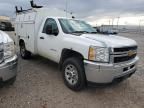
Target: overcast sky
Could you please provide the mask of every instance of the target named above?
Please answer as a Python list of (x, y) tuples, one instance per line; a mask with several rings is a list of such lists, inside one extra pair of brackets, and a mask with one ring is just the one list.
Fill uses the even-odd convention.
[[(114, 17), (114, 23), (116, 23), (117, 17), (121, 17), (121, 21), (128, 18), (130, 20), (128, 21), (123, 21), (123, 23), (138, 23), (139, 20), (143, 19), (144, 11), (144, 0), (67, 0), (68, 4), (68, 11), (72, 12), (79, 18), (83, 18), (92, 23), (101, 23), (99, 22), (109, 23)], [(30, 4), (29, 1), (31, 0), (0, 0), (0, 15), (11, 16), (12, 18), (15, 14), (15, 5), (21, 6), (25, 9), (30, 8)], [(50, 7), (59, 8), (64, 10), (65, 8), (66, 0), (34, 0), (37, 4), (44, 5), (48, 7)], [(133, 17), (135, 18), (132, 18)], [(134, 21), (131, 21), (132, 20)]]

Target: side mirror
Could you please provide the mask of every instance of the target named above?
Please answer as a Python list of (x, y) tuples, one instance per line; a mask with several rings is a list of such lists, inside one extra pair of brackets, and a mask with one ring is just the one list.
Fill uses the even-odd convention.
[(57, 36), (58, 34), (58, 30), (57, 29), (53, 29), (52, 26), (53, 25), (47, 25), (46, 29), (46, 33), (50, 35), (54, 35)]
[(53, 31), (53, 35), (57, 36), (59, 32), (58, 29), (54, 29)]
[(46, 28), (46, 34), (50, 34), (51, 36), (52, 32), (52, 25), (47, 25)]

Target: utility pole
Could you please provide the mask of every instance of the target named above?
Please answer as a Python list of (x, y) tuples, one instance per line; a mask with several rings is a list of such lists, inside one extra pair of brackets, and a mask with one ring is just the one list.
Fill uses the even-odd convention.
[(141, 21), (143, 20), (139, 20), (139, 31), (141, 34)]
[(111, 22), (109, 18), (109, 25), (110, 27), (110, 22)]
[(118, 18), (117, 23), (117, 31), (119, 28), (118, 29), (119, 24), (119, 21), (120, 17), (116, 17)]
[(115, 18), (112, 18), (112, 29), (113, 27), (114, 23), (113, 25), (114, 21)]

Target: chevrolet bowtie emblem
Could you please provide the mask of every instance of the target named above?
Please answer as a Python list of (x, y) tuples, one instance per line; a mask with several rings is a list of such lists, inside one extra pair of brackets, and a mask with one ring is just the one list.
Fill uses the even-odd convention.
[(132, 55), (136, 54), (136, 52), (131, 50), (129, 51), (128, 52), (128, 56), (132, 56)]

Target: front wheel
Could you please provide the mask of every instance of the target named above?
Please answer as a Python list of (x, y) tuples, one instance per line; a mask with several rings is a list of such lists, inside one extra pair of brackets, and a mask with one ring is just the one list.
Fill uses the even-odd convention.
[(66, 86), (75, 91), (79, 91), (83, 89), (85, 87), (86, 81), (85, 75), (84, 68), (82, 60), (78, 59), (80, 58), (73, 57), (71, 58), (69, 58), (64, 61), (62, 69), (63, 77), (64, 81), (66, 85)]

